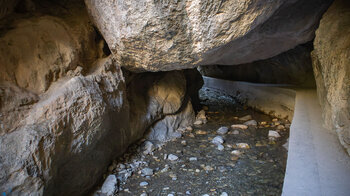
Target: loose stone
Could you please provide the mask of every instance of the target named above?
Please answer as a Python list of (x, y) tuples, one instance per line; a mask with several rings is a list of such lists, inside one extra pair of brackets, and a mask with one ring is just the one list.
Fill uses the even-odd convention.
[(173, 161), (174, 161), (178, 160), (178, 156), (171, 154), (168, 155), (168, 160)]
[(227, 196), (229, 195), (225, 192), (223, 192), (219, 195), (222, 196)]
[(197, 157), (191, 157), (190, 156), (189, 161), (197, 161), (198, 160)]
[(282, 125), (278, 125), (276, 128), (279, 130), (282, 130), (286, 128)]
[(242, 130), (248, 129), (248, 126), (243, 124), (235, 124), (230, 126), (232, 127), (230, 128), (235, 129), (244, 129)]
[(238, 130), (234, 130), (233, 133), (234, 135), (238, 135), (239, 133), (239, 131)]
[(236, 144), (238, 148), (245, 149), (249, 149), (250, 148), (249, 144), (245, 143), (238, 143)]
[(153, 169), (149, 168), (145, 168), (141, 170), (141, 173), (146, 176), (149, 176), (153, 175)]
[(228, 132), (228, 128), (226, 127), (220, 127), (216, 132), (219, 134), (223, 135), (227, 133)]
[(192, 131), (194, 129), (190, 126), (188, 126), (187, 128), (186, 126), (186, 131)]
[(224, 142), (223, 138), (220, 136), (215, 136), (217, 137), (213, 138), (211, 142), (218, 145), (219, 144), (223, 144)]
[(245, 121), (244, 125), (251, 126), (257, 126), (257, 122), (254, 120), (250, 120), (246, 122)]
[(247, 116), (240, 117), (239, 120), (242, 121), (247, 121), (252, 119), (251, 115), (245, 115)]
[(198, 135), (203, 135), (207, 134), (207, 132), (202, 130), (197, 130), (195, 133)]
[(148, 194), (147, 193), (143, 193), (139, 196), (148, 196)]
[(279, 133), (278, 132), (273, 130), (269, 130), (268, 135), (269, 138), (276, 138), (274, 139), (281, 137)]
[(116, 190), (117, 188), (117, 179), (115, 175), (109, 175), (106, 179), (102, 186), (101, 191), (101, 193), (106, 195), (108, 196), (112, 196)]
[(146, 181), (142, 182), (139, 184), (142, 188), (143, 187), (148, 185), (148, 182), (144, 182)]
[(187, 144), (186, 140), (182, 140), (181, 143), (182, 145), (186, 146)]
[(238, 156), (242, 153), (238, 150), (234, 150), (230, 153), (237, 156)]
[(218, 148), (219, 152), (220, 151), (224, 150), (224, 146), (220, 144), (219, 144), (217, 148)]

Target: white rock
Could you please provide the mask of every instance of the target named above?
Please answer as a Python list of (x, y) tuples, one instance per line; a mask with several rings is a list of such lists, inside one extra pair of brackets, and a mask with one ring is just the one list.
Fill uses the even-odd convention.
[(143, 193), (139, 196), (148, 196), (148, 194), (147, 193)]
[(217, 147), (219, 151), (220, 151), (224, 150), (224, 146), (221, 144), (220, 143)]
[(168, 160), (173, 161), (174, 161), (178, 160), (178, 156), (171, 154), (168, 155)]
[(235, 129), (243, 129), (244, 130), (248, 128), (248, 126), (243, 124), (235, 124), (230, 126), (232, 127), (230, 128)]
[(268, 135), (269, 138), (277, 138), (281, 137), (279, 133), (278, 132), (273, 130), (269, 130)]
[(244, 124), (244, 125), (251, 126), (257, 126), (257, 121), (253, 120), (248, 120), (250, 121), (246, 121)]
[(114, 193), (117, 188), (117, 179), (115, 175), (109, 175), (104, 182), (101, 188), (101, 193), (106, 194), (104, 195), (110, 196), (114, 195)]
[(225, 192), (223, 192), (219, 195), (222, 196), (227, 196), (229, 195)]
[(247, 121), (252, 119), (251, 115), (245, 115), (247, 116), (240, 117), (239, 120), (242, 121)]
[(141, 170), (141, 173), (146, 176), (149, 176), (153, 175), (153, 169), (149, 168), (145, 168)]
[(217, 136), (213, 138), (211, 142), (218, 145), (219, 144), (223, 144), (224, 142), (223, 138), (221, 136)]
[(217, 133), (222, 135), (227, 133), (228, 132), (228, 128), (226, 127), (221, 127), (216, 131)]
[(238, 148), (247, 149), (251, 148), (250, 147), (249, 144), (245, 143), (238, 143), (236, 144)]
[(190, 191), (186, 191), (186, 195), (191, 195), (191, 192)]
[(142, 182), (139, 184), (139, 185), (143, 187), (143, 186), (147, 186), (148, 184), (148, 182), (144, 182), (146, 181)]
[(187, 131), (192, 131), (194, 129), (190, 126), (189, 126), (187, 127), (186, 128)]
[(166, 196), (173, 196), (175, 195), (171, 193)]
[(152, 142), (148, 141), (145, 141), (143, 144), (143, 154), (147, 155), (148, 154), (152, 153), (152, 152), (155, 148)]
[(197, 161), (198, 160), (197, 157), (191, 157), (190, 156), (189, 161)]
[(196, 120), (194, 123), (194, 125), (200, 125), (204, 123), (200, 120)]
[(238, 150), (234, 150), (230, 153), (237, 156), (238, 156), (242, 153)]

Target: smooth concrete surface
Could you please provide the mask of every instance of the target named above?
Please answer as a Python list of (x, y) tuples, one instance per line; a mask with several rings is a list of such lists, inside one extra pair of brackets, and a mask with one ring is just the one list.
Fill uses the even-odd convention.
[(289, 148), (286, 172), (282, 196), (350, 196), (350, 158), (340, 144), (335, 132), (324, 128), (321, 110), (317, 97), (316, 90), (297, 90), (296, 97), (296, 102), (293, 121), (290, 129)]
[(285, 86), (266, 84), (258, 84), (245, 82), (241, 82), (231, 81), (219, 79), (208, 77), (203, 76), (204, 82), (204, 87), (215, 89), (222, 91), (232, 96), (234, 96), (242, 103), (265, 113), (281, 118), (287, 119), (290, 121), (292, 120), (294, 107), (295, 103), (295, 91), (287, 88), (281, 88)]
[(290, 109), (293, 115), (293, 118), (290, 130), (289, 144), (288, 149), (289, 149), (285, 176), (282, 195), (285, 196), (350, 196), (350, 158), (340, 143), (334, 130), (328, 130), (323, 127), (322, 111), (318, 101), (316, 90), (288, 89), (281, 88), (275, 85), (264, 85), (241, 82), (236, 82), (204, 77), (205, 87), (221, 90), (240, 99), (246, 99), (247, 104), (266, 111), (275, 110), (276, 115), (286, 115)]

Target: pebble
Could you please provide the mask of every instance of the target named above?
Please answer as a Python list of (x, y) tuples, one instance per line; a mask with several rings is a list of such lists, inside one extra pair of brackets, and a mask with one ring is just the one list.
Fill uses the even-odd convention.
[(207, 134), (207, 132), (202, 130), (198, 130), (194, 133), (198, 135), (203, 135)]
[(194, 123), (194, 125), (200, 125), (204, 123), (200, 120), (196, 120)]
[(238, 156), (242, 153), (238, 150), (234, 150), (230, 153), (233, 154), (237, 156)]
[(182, 145), (186, 146), (187, 144), (186, 140), (182, 140), (181, 143)]
[(139, 196), (148, 196), (148, 194), (147, 193), (143, 193)]
[(114, 193), (117, 187), (117, 179), (115, 175), (109, 175), (104, 182), (101, 188), (101, 193), (102, 193), (108, 196), (112, 196)]
[(233, 133), (234, 135), (238, 135), (239, 133), (239, 131), (238, 130), (234, 130)]
[(186, 191), (186, 195), (191, 195), (191, 192), (190, 191)]
[(225, 192), (223, 192), (219, 195), (222, 196), (227, 196), (229, 195)]
[(238, 143), (236, 144), (238, 148), (247, 149), (251, 148), (250, 147), (249, 144), (245, 143)]
[(178, 160), (178, 156), (171, 154), (168, 155), (168, 160), (173, 161), (174, 161)]
[(213, 138), (211, 142), (218, 145), (219, 144), (223, 144), (224, 142), (223, 138), (221, 136), (217, 136)]
[(238, 129), (236, 128), (240, 129), (244, 129), (242, 130), (248, 129), (248, 126), (243, 124), (233, 124), (235, 125), (231, 125), (232, 130), (233, 129)]
[(143, 154), (147, 155), (148, 154), (152, 153), (153, 149), (154, 151), (154, 146), (152, 142), (148, 141), (145, 141), (143, 145)]
[(216, 132), (219, 134), (223, 135), (227, 133), (228, 132), (228, 128), (226, 127), (220, 127)]
[(191, 157), (190, 156), (189, 161), (197, 161), (198, 160), (197, 157)]
[(148, 184), (148, 182), (144, 182), (146, 181), (142, 182), (139, 184), (139, 185), (143, 187), (143, 186), (147, 186)]
[(268, 135), (269, 138), (277, 138), (281, 137), (279, 133), (278, 132), (273, 130), (269, 130)]
[(149, 168), (145, 168), (141, 170), (141, 173), (146, 176), (149, 176), (153, 175), (153, 169)]
[(247, 121), (252, 119), (251, 115), (245, 115), (247, 116), (240, 117), (239, 120), (242, 121)]
[(278, 125), (276, 128), (279, 130), (282, 130), (286, 128), (282, 125)]
[(220, 151), (224, 150), (224, 146), (220, 144), (219, 144), (217, 148), (218, 148), (219, 152)]
[(249, 126), (257, 126), (257, 121), (253, 120), (248, 120), (250, 121), (246, 121), (245, 123), (242, 124)]
[(187, 127), (186, 128), (187, 131), (192, 131), (194, 129), (190, 126), (189, 126)]
[(209, 196), (209, 194), (204, 194), (201, 196)]
[(278, 120), (279, 119), (276, 118), (272, 119), (272, 122), (277, 122)]
[(175, 195), (171, 193), (166, 196), (173, 196)]

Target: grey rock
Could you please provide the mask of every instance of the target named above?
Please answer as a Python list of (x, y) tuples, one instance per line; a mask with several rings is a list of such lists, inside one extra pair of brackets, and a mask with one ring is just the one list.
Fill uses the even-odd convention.
[(213, 138), (211, 142), (218, 145), (221, 144), (225, 143), (224, 142), (224, 140), (221, 136), (217, 136)]
[(242, 124), (249, 126), (257, 126), (257, 122), (254, 120), (251, 120), (247, 121), (244, 123)]
[(227, 133), (228, 132), (228, 128), (226, 127), (220, 127), (216, 132), (219, 134), (223, 135)]
[(139, 184), (141, 187), (146, 186), (150, 183), (143, 181), (145, 182), (142, 182)]
[(218, 151), (219, 150), (220, 151), (224, 150), (224, 146), (220, 144), (217, 146)]
[(223, 192), (219, 195), (222, 196), (227, 196), (229, 195), (225, 192)]
[(197, 161), (198, 160), (197, 157), (191, 157), (190, 156), (189, 161)]
[(163, 3), (142, 0), (124, 1), (107, 0), (101, 1), (85, 0), (87, 8), (95, 24), (101, 32), (118, 63), (131, 70), (140, 71), (167, 71), (177, 69), (193, 68), (198, 65), (235, 65), (272, 57), (291, 49), (300, 44), (308, 42), (314, 38), (314, 32), (323, 13), (331, 2), (330, 0), (295, 0), (291, 1), (285, 0), (267, 1), (261, 0), (255, 1), (251, 0), (241, 1), (226, 1), (214, 0), (209, 3), (203, 0), (195, 1), (174, 1)]
[(153, 175), (153, 169), (149, 168), (145, 168), (141, 170), (141, 173), (146, 176), (149, 176)]
[(104, 182), (101, 188), (101, 193), (107, 195), (105, 196), (110, 196), (114, 195), (115, 191), (118, 190), (117, 183), (117, 179), (115, 175), (109, 175)]
[(169, 159), (167, 160), (174, 161), (175, 161), (179, 159), (178, 156), (177, 156), (173, 154), (169, 154), (167, 158)]

